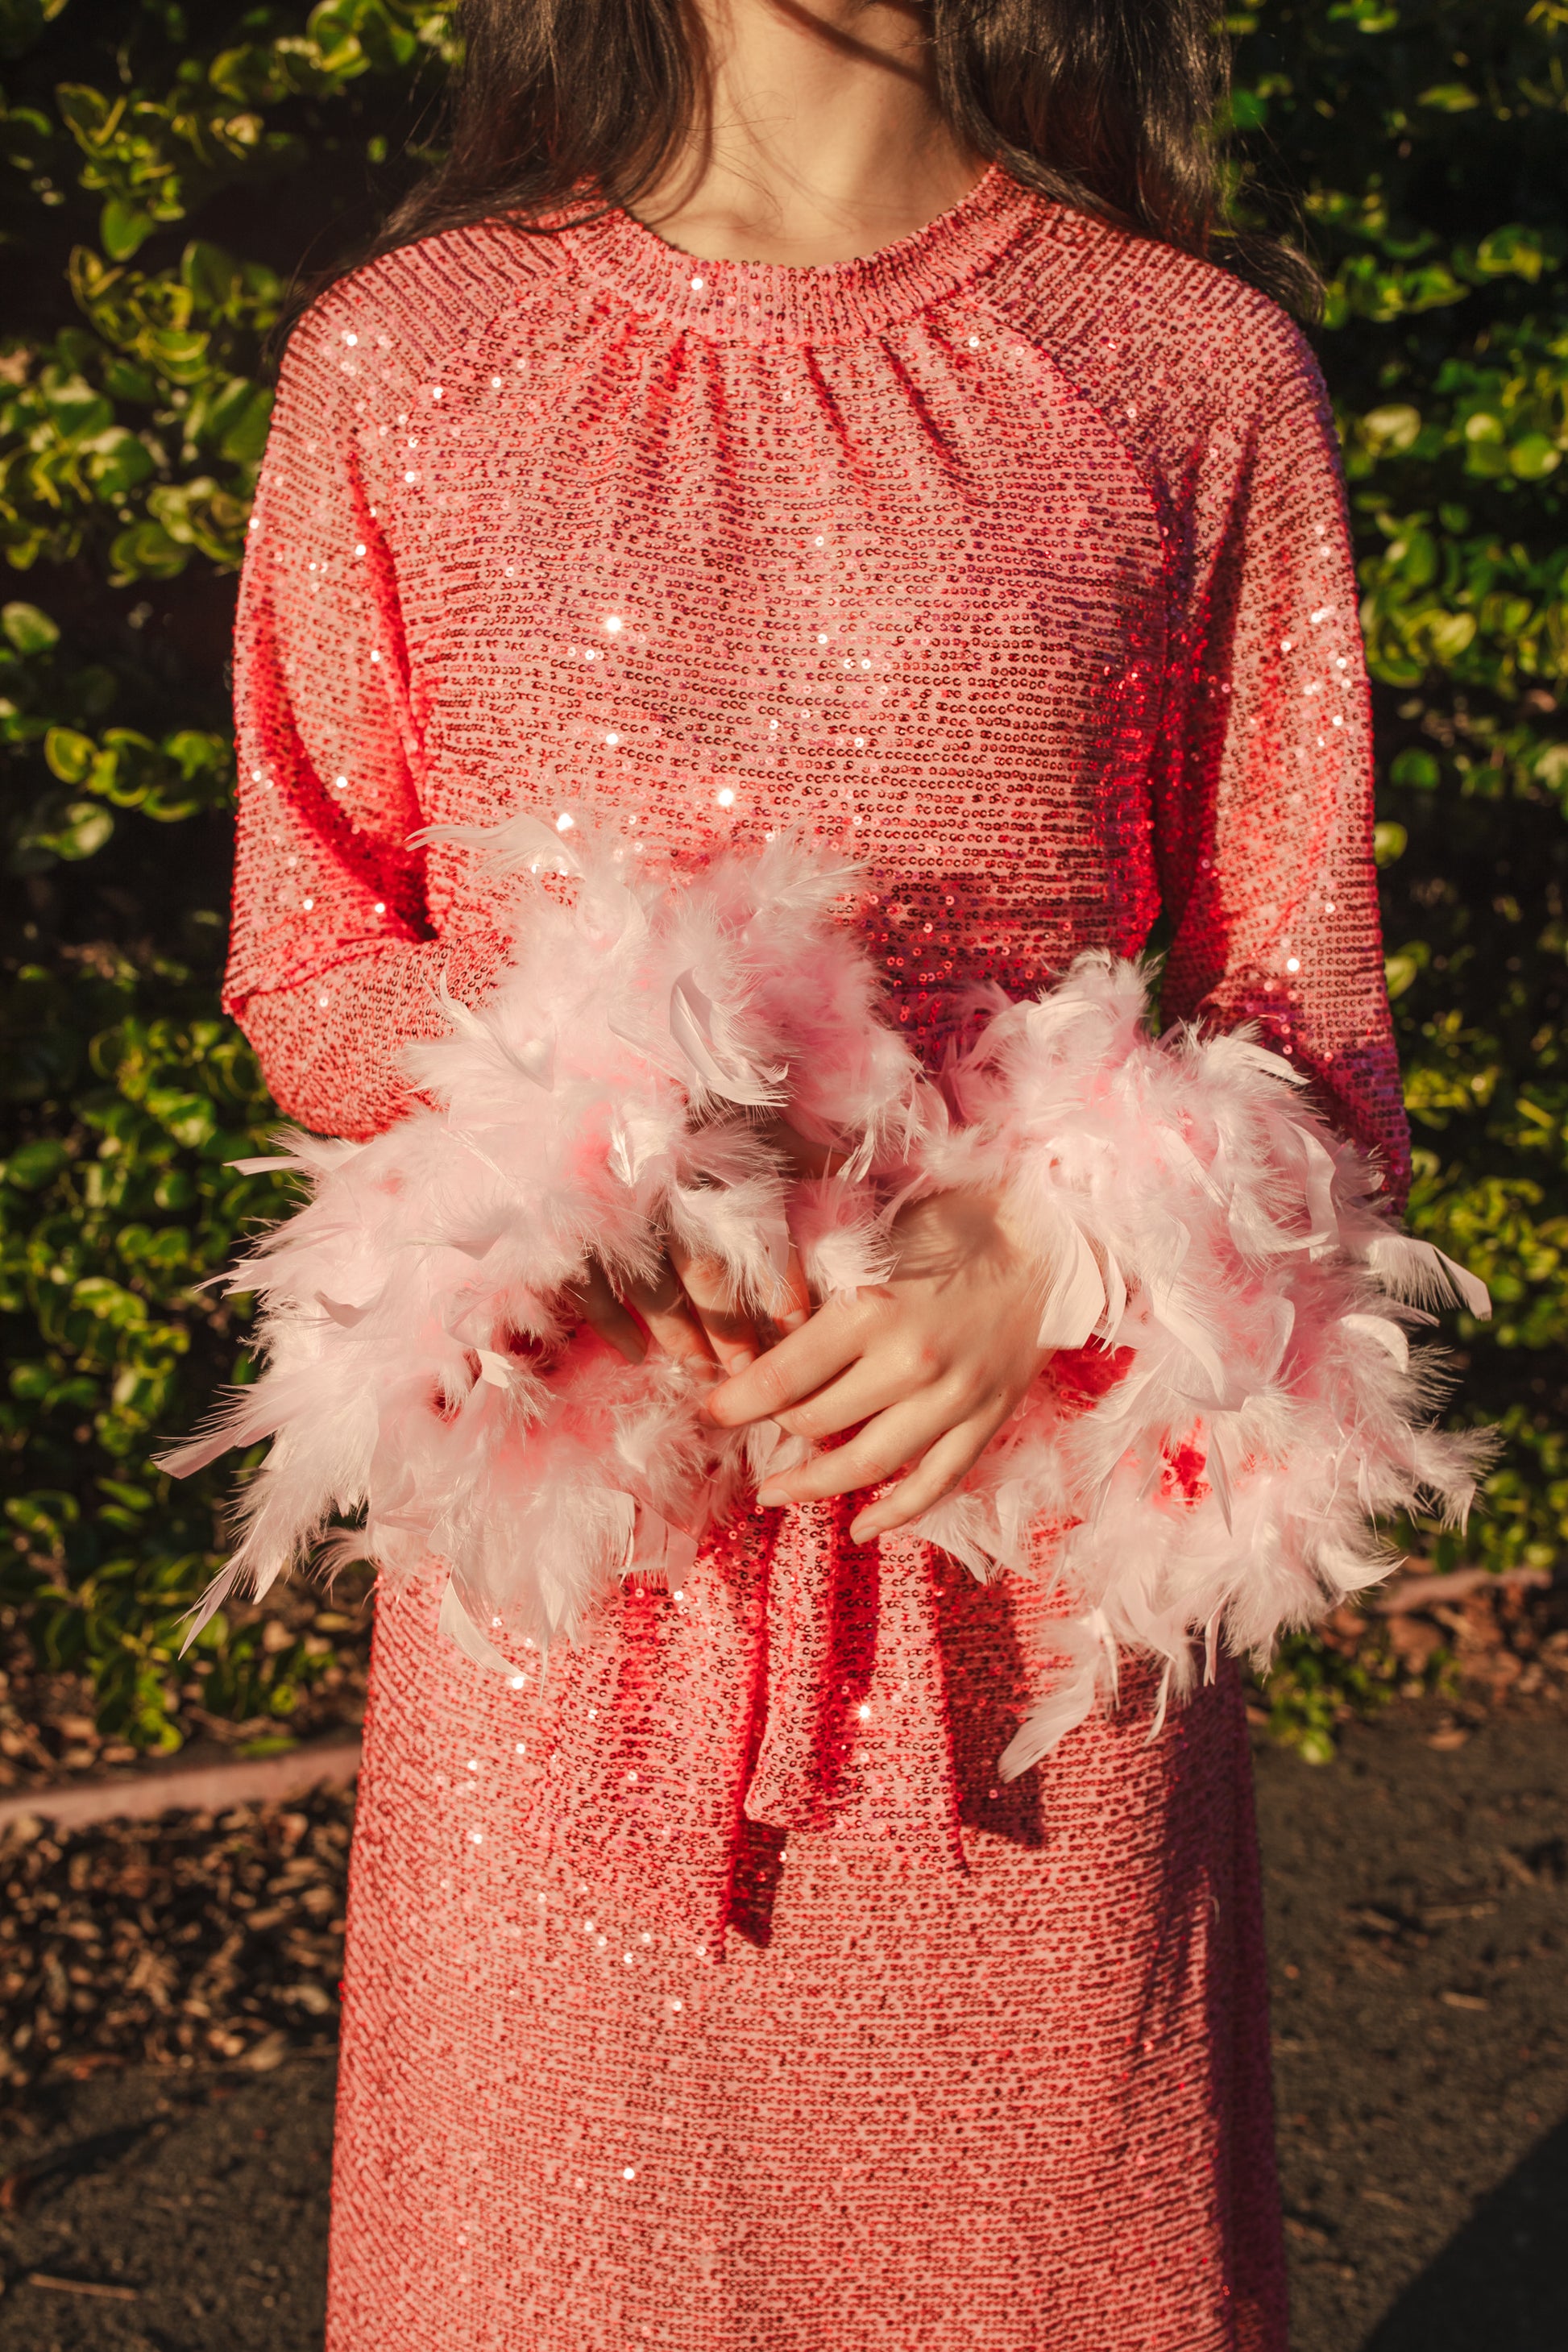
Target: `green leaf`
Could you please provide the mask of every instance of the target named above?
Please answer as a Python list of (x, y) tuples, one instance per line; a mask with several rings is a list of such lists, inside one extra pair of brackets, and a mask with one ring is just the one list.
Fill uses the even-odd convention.
[(83, 145), (93, 144), (111, 127), (123, 109), (123, 100), (117, 104), (91, 87), (67, 83), (59, 85), (55, 93), (59, 112), (66, 124)]
[(121, 261), (132, 257), (153, 231), (156, 224), (148, 213), (118, 195), (110, 195), (104, 204), (100, 214), (100, 236), (104, 250), (113, 260)]
[(240, 264), (222, 247), (202, 240), (194, 240), (186, 246), (181, 257), (180, 278), (200, 307), (227, 316), (235, 315), (245, 293), (245, 275)]
[(67, 0), (0, 0), (0, 58), (22, 58), (41, 37), (47, 26), (60, 15)]
[(1534, 284), (1549, 261), (1542, 235), (1523, 226), (1510, 225), (1490, 233), (1481, 240), (1476, 250), (1476, 266), (1489, 276), (1516, 275)]
[(60, 633), (58, 625), (45, 613), (34, 604), (12, 601), (0, 609), (0, 628), (12, 646), (23, 656), (36, 656), (49, 652), (58, 644)]
[(49, 1184), (69, 1160), (64, 1144), (54, 1139), (41, 1139), (18, 1147), (4, 1163), (4, 1177), (6, 1183), (24, 1192), (37, 1192)]
[(121, 498), (125, 492), (153, 474), (155, 461), (139, 436), (121, 426), (115, 426), (86, 444), (87, 471), (99, 498), (106, 502)]
[(266, 446), (274, 398), (268, 388), (241, 381), (230, 386), (226, 400), (214, 405), (212, 423), (219, 456), (232, 463), (249, 464), (260, 457)]
[(97, 1483), (100, 1490), (130, 1510), (142, 1511), (151, 1508), (154, 1496), (148, 1488), (109, 1478), (100, 1478)]
[(1474, 642), (1478, 627), (1476, 614), (1467, 612), (1434, 612), (1424, 617), (1423, 632), (1435, 657), (1442, 664), (1452, 665)]
[(171, 1088), (153, 1088), (147, 1093), (147, 1109), (183, 1144), (195, 1149), (207, 1142), (216, 1130), (217, 1121), (212, 1103), (205, 1097), (184, 1090)]
[(97, 802), (78, 802), (68, 804), (60, 822), (48, 837), (48, 844), (57, 856), (68, 862), (78, 862), (94, 856), (113, 835), (115, 821), (112, 812)]
[[(1408, 746), (1396, 755), (1390, 766), (1390, 781), (1395, 784), (1427, 791), (1435, 790), (1441, 782), (1441, 766), (1435, 754), (1423, 747)], [(1394, 827), (1400, 836), (1401, 850), (1405, 843), (1403, 828)]]
[(1421, 93), (1416, 102), (1421, 106), (1451, 114), (1466, 111), (1478, 107), (1481, 102), (1478, 95), (1466, 85), (1458, 83), (1445, 83), (1431, 87)]
[(91, 738), (65, 727), (51, 727), (45, 737), (45, 757), (51, 772), (64, 783), (74, 784), (83, 782), (90, 772), (97, 755), (97, 746)]
[(144, 1302), (135, 1294), (107, 1276), (92, 1276), (81, 1278), (75, 1284), (72, 1293), (72, 1302), (97, 1318), (110, 1322), (121, 1328), (132, 1328), (146, 1324), (147, 1311)]
[(172, 579), (184, 571), (189, 559), (189, 549), (178, 543), (157, 521), (148, 520), (132, 526), (116, 535), (110, 545), (111, 577), (119, 584), (143, 578)]
[(1382, 5), (1382, 0), (1333, 0), (1327, 12), (1329, 21), (1351, 21), (1362, 34), (1373, 35), (1394, 29), (1400, 21), (1398, 8)]
[(1386, 405), (1371, 411), (1360, 420), (1360, 432), (1376, 452), (1402, 452), (1409, 448), (1420, 435), (1422, 425), (1421, 412), (1413, 406), (1402, 404)]
[(79, 442), (108, 430), (115, 421), (110, 403), (78, 374), (59, 374), (47, 370), (41, 387), (49, 418), (60, 438), (68, 443)]
[(68, 1492), (43, 1489), (5, 1501), (5, 1517), (26, 1532), (47, 1540), (58, 1540), (61, 1531), (79, 1521), (80, 1508), (76, 1497)]
[(1528, 434), (1513, 444), (1509, 452), (1510, 467), (1514, 476), (1526, 480), (1539, 480), (1554, 472), (1562, 461), (1562, 452), (1547, 434), (1538, 431)]
[(158, 397), (158, 389), (153, 378), (146, 369), (122, 356), (116, 356), (104, 371), (104, 389), (113, 400), (150, 404)]

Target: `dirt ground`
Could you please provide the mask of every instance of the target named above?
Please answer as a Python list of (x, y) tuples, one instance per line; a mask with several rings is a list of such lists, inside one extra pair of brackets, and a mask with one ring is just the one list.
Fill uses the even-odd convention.
[[(1272, 1933), (1280, 2131), (1294, 2290), (1293, 2352), (1564, 2352), (1568, 2335), (1568, 2023), (1563, 1998), (1568, 1933), (1568, 1717), (1558, 1709), (1501, 1711), (1470, 1729), (1427, 1702), (1347, 1729), (1336, 1761), (1315, 1769), (1278, 1749), (1259, 1753), (1258, 1787)], [(68, 2065), (14, 2089), (0, 2125), (0, 2352), (317, 2352), (321, 2340), (332, 2070), (330, 2053), (272, 2029), (260, 2071), (195, 2057), (71, 2074)]]
[(1347, 1729), (1335, 1762), (1315, 1769), (1276, 1749), (1258, 1758), (1273, 1967), (1277, 2098), (1293, 2284), (1293, 2352), (1564, 2352), (1568, 2342), (1568, 1716), (1505, 1711), (1467, 1734), (1428, 1705)]

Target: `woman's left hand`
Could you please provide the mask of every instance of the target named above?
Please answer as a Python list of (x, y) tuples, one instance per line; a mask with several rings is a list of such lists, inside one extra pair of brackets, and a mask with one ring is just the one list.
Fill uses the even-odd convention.
[(763, 1483), (757, 1498), (764, 1507), (803, 1502), (873, 1486), (910, 1464), (910, 1475), (859, 1512), (850, 1529), (860, 1543), (909, 1523), (953, 1488), (1023, 1400), (1051, 1351), (1038, 1345), (1045, 1280), (1008, 1232), (994, 1201), (981, 1193), (954, 1192), (910, 1203), (894, 1222), (897, 1260), (886, 1282), (863, 1288), (851, 1304), (830, 1301), (742, 1372), (719, 1385), (706, 1402), (710, 1416), (726, 1428), (771, 1418), (789, 1432), (816, 1441), (864, 1423), (848, 1443)]

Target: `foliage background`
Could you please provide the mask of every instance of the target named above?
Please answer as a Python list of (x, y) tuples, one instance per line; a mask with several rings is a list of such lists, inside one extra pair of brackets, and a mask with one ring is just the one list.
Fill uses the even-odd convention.
[[(177, 1745), (180, 1675), (213, 1715), (289, 1717), (325, 1647), (218, 1619), (176, 1673), (177, 1618), (214, 1567), (223, 1474), (177, 1489), (150, 1464), (157, 1438), (192, 1424), (217, 1381), (246, 1377), (243, 1321), (195, 1287), (224, 1264), (246, 1224), (281, 1209), (268, 1181), (228, 1169), (270, 1118), (253, 1056), (216, 1009), (226, 903), (226, 647), (235, 575), (270, 403), (261, 346), (289, 274), (350, 248), (417, 169), (450, 55), (443, 1), (0, 0), (0, 808), (9, 871), (0, 929), (0, 1016), (6, 1158), (0, 1165), (1, 1442), (8, 1528), (0, 1591), (47, 1661), (90, 1675), (103, 1728), (144, 1747)], [(1418, 1151), (1413, 1221), (1489, 1279), (1499, 1310), (1489, 1332), (1460, 1323), (1468, 1413), (1502, 1420), (1510, 1442), (1469, 1547), (1490, 1565), (1556, 1566), (1568, 1526), (1568, 1066), (1562, 1017), (1568, 980), (1568, 6), (1558, 0), (1270, 0), (1233, 17), (1237, 210), (1304, 232), (1331, 282), (1322, 350), (1345, 439), (1378, 711), (1388, 957)], [(1279, 1681), (1282, 1717), (1311, 1730), (1334, 1675), (1298, 1647)], [(1415, 1531), (1440, 1562), (1453, 1545)]]

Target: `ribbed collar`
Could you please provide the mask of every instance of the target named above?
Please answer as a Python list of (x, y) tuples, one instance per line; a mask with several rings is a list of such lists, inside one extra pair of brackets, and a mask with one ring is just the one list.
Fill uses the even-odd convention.
[(616, 291), (634, 309), (708, 336), (816, 342), (863, 335), (927, 310), (983, 270), (1049, 208), (994, 163), (963, 199), (920, 230), (868, 256), (822, 268), (699, 258), (669, 245), (621, 208), (562, 232), (587, 276)]

